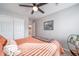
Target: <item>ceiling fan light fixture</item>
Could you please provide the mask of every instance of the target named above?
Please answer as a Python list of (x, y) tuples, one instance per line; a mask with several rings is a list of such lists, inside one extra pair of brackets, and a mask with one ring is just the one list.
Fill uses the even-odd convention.
[(38, 7), (37, 6), (33, 6), (33, 10), (36, 11), (38, 11)]
[(31, 7), (32, 9), (31, 14), (32, 14), (37, 11), (42, 12), (40, 13), (44, 14), (44, 12), (40, 7), (48, 3), (37, 3), (39, 4), (35, 3), (32, 3), (32, 5), (24, 5), (20, 4), (19, 6), (26, 7)]

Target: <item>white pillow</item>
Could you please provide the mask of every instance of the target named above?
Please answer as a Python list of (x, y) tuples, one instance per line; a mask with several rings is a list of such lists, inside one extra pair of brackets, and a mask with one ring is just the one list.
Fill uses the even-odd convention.
[(7, 42), (7, 43), (4, 47), (4, 53), (7, 55), (11, 56), (16, 55), (16, 51), (17, 53), (19, 49), (15, 41), (15, 40), (10, 39), (12, 40), (8, 39)]
[(7, 39), (7, 44), (5, 45), (17, 45), (15, 41), (16, 40), (11, 39)]
[(14, 55), (14, 54), (18, 49), (16, 45), (6, 45), (4, 48), (4, 50), (5, 54), (10, 56)]

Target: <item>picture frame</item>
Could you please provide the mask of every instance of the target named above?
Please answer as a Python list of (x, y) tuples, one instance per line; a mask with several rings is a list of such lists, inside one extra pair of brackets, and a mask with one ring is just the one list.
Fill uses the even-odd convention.
[(53, 26), (53, 22), (55, 21), (51, 20), (49, 21), (45, 21), (44, 24), (44, 30), (53, 30), (54, 29)]

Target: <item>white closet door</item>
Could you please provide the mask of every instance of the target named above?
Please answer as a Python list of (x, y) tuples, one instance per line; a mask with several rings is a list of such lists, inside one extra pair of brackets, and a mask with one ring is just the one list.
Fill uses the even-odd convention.
[(12, 28), (13, 24), (13, 19), (12, 21), (11, 17), (3, 15), (0, 15), (0, 35), (1, 35), (8, 39), (13, 39), (13, 26)]
[(15, 19), (14, 20), (14, 39), (24, 38), (24, 20), (22, 19), (17, 18)]
[(16, 18), (17, 17), (12, 17), (4, 15), (0, 15), (0, 35), (3, 35), (5, 38), (10, 39), (15, 39), (24, 38), (24, 19)]

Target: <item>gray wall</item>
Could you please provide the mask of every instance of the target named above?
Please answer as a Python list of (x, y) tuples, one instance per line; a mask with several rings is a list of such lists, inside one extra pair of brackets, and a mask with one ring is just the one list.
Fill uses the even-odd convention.
[[(67, 38), (70, 34), (79, 34), (79, 4), (76, 5), (71, 7), (60, 11), (47, 16), (37, 20), (36, 22), (36, 26), (37, 30), (36, 29), (37, 33), (36, 31), (37, 36), (43, 37), (51, 39), (55, 39), (61, 41), (64, 47), (67, 48), (67, 42), (66, 44)], [(49, 20), (54, 20), (54, 30), (45, 31), (43, 26), (43, 22), (48, 21)]]

